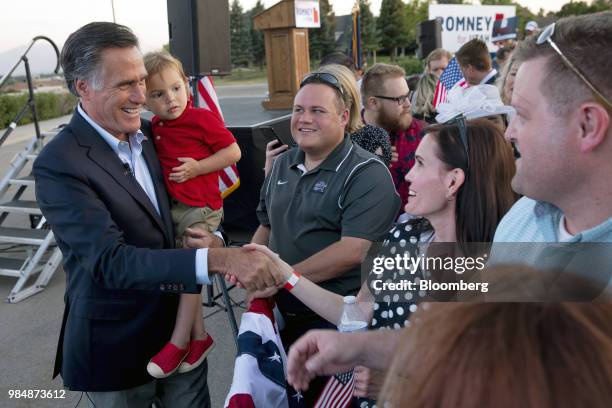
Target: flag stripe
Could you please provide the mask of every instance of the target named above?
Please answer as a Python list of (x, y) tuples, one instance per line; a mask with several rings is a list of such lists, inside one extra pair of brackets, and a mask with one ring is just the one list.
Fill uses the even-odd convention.
[(351, 379), (349, 383), (345, 386), (343, 388), (339, 394), (337, 398), (337, 401), (334, 407), (337, 408), (341, 408), (345, 407), (347, 403), (351, 400), (352, 396), (353, 388), (353, 378), (351, 375)]
[(457, 60), (453, 57), (442, 74), (436, 86), (433, 102), (434, 109), (436, 108), (442, 103), (446, 102), (447, 98), (447, 92), (457, 84), (463, 87), (467, 87), (467, 82), (465, 81)]
[(249, 310), (242, 315), (239, 331), (238, 342), (238, 354), (235, 361), (233, 379), (230, 389), (225, 401), (224, 408), (289, 408), (289, 403), (285, 386), (286, 371), (286, 356), (281, 341), (276, 324), (273, 319), (273, 310), (274, 304), (265, 299), (256, 299), (251, 304)]
[(335, 376), (330, 378), (320, 395), (315, 405), (315, 408), (346, 408), (351, 401), (354, 387), (354, 380), (353, 373), (352, 372), (339, 374), (337, 376), (349, 376), (348, 380), (343, 385), (344, 378), (342, 381), (338, 380)]
[(233, 180), (231, 178), (227, 173), (224, 168), (224, 171), (220, 172), (219, 175), (221, 182), (222, 182), (227, 186), (233, 184)]
[[(198, 96), (198, 106), (208, 110), (215, 114), (224, 123), (224, 118), (221, 109), (212, 78), (208, 76), (204, 76), (197, 82)], [(225, 168), (219, 172), (219, 189), (223, 200), (240, 186), (240, 181), (237, 166), (234, 164)]]
[(198, 83), (198, 90), (200, 94), (207, 106), (209, 110), (216, 114), (223, 122), (224, 120), (219, 103), (214, 87), (210, 78), (206, 76), (201, 79)]

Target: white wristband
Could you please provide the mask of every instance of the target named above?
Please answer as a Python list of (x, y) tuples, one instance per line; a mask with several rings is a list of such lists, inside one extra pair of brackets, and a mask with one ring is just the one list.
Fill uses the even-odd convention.
[(301, 277), (299, 273), (294, 270), (289, 278), (286, 282), (283, 287), (289, 291), (291, 291), (297, 283)]

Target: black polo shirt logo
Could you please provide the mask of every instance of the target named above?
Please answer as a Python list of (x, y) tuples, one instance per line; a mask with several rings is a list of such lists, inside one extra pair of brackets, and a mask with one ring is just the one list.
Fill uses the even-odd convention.
[(323, 193), (326, 189), (327, 187), (327, 183), (324, 181), (319, 181), (314, 185), (313, 190), (315, 192)]

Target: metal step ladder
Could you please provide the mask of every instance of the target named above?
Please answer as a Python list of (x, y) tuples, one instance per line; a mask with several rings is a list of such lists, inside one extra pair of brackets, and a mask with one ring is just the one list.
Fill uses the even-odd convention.
[[(10, 303), (16, 303), (43, 290), (60, 264), (62, 257), (60, 250), (55, 244), (53, 234), (50, 229), (45, 228), (45, 220), (36, 202), (22, 197), (28, 189), (33, 193), (34, 179), (29, 172), (32, 164), (43, 146), (43, 142), (54, 136), (60, 130), (55, 130), (50, 132), (42, 133), (40, 138), (35, 135), (25, 149), (15, 155), (10, 164), (7, 172), (0, 182), (0, 276), (16, 277), (17, 281), (6, 300)], [(28, 227), (6, 227), (6, 220), (15, 215), (27, 215), (31, 219)]]

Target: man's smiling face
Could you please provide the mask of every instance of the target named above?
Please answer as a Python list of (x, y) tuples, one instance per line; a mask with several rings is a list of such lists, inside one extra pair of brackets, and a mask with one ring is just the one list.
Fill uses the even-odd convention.
[(301, 149), (308, 154), (313, 154), (319, 156), (326, 156), (342, 141), (349, 114), (347, 108), (339, 111), (338, 96), (335, 90), (330, 86), (323, 84), (311, 83), (302, 87), (295, 97), (291, 125), (292, 136)]
[(82, 105), (87, 114), (98, 124), (114, 136), (122, 139), (126, 136), (137, 131), (140, 126), (140, 113), (145, 102), (145, 81), (147, 74), (141, 53), (135, 46), (128, 48), (110, 48), (103, 51), (101, 64), (95, 80), (77, 80), (76, 88), (80, 95)]

